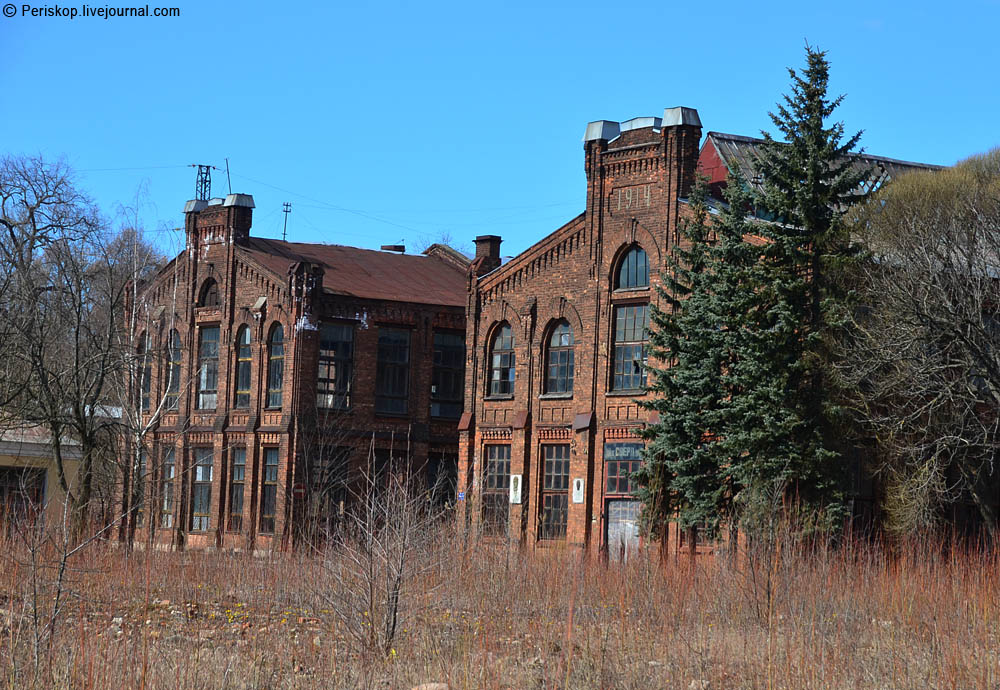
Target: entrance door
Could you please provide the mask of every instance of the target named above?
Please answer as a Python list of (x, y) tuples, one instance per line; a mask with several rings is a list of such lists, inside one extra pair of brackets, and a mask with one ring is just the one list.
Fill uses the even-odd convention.
[(641, 506), (640, 501), (627, 499), (609, 499), (607, 506), (607, 539), (609, 560), (615, 562), (625, 562), (638, 551), (639, 544), (639, 521)]

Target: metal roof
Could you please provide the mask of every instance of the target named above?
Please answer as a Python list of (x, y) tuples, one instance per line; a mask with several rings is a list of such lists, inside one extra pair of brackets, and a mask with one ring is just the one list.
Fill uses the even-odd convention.
[(466, 272), (454, 262), (432, 255), (410, 255), (337, 245), (287, 242), (273, 239), (249, 237), (247, 245), (242, 247), (256, 262), (281, 276), (285, 276), (290, 266), (299, 262), (320, 264), (324, 268), (323, 285), (325, 292), (359, 298), (454, 306), (466, 306)]
[[(725, 164), (736, 168), (751, 185), (758, 189), (762, 188), (762, 180), (757, 178), (754, 166), (759, 148), (764, 144), (764, 139), (721, 133), (712, 131), (707, 134), (705, 146), (712, 144)], [(857, 192), (864, 193), (874, 191), (887, 182), (906, 172), (921, 170), (940, 170), (942, 166), (905, 161), (865, 153), (856, 157), (857, 167), (868, 165), (874, 167), (874, 174)]]

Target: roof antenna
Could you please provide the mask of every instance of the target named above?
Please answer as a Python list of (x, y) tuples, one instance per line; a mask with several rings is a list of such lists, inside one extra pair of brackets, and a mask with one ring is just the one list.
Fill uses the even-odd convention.
[(196, 167), (198, 170), (196, 181), (196, 191), (195, 200), (208, 201), (211, 195), (211, 176), (210, 172), (212, 169), (219, 170), (215, 167), (210, 165), (192, 164), (188, 167)]
[(283, 241), (287, 241), (287, 221), (288, 215), (291, 211), (291, 204), (288, 202), (284, 202), (283, 205), (284, 220), (284, 224), (282, 238)]
[(228, 190), (228, 194), (232, 194), (230, 173), (228, 157), (225, 158), (226, 164), (227, 180)]

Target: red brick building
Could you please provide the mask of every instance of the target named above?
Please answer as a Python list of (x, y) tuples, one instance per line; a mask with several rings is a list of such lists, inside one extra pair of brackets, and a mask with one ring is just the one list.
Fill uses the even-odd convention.
[(376, 468), (402, 456), (430, 478), (456, 463), (457, 423), (462, 409), (467, 258), (447, 247), (435, 244), (421, 256), (324, 244), (306, 244), (251, 237), (253, 197), (232, 193), (224, 199), (189, 201), (185, 207), (186, 248), (145, 286), (137, 301), (143, 330), (136, 340), (158, 356), (146, 358), (139, 404), (152, 425), (138, 473), (144, 494), (138, 520), (155, 542), (197, 547), (272, 548), (337, 515), (346, 499), (352, 475), (372, 458)]
[[(686, 199), (700, 166), (718, 193), (730, 164), (745, 168), (759, 140), (710, 132), (700, 150), (701, 122), (695, 109), (679, 107), (665, 110), (662, 117), (638, 118), (624, 122), (599, 121), (588, 124), (583, 142), (587, 192), (585, 211), (502, 266), (499, 253), (500, 237), (478, 237), (468, 304), (465, 412), (460, 422), (459, 503), (471, 527), (534, 546), (569, 544), (619, 556), (639, 546), (638, 508), (628, 476), (639, 465), (641, 444), (634, 432), (651, 421), (638, 402), (647, 396), (645, 369), (650, 305), (657, 302), (656, 287), (671, 246), (678, 238), (678, 221), (686, 211)], [(912, 164), (869, 156), (883, 171), (878, 183)], [(676, 549), (683, 545), (680, 535), (670, 533), (667, 544)]]

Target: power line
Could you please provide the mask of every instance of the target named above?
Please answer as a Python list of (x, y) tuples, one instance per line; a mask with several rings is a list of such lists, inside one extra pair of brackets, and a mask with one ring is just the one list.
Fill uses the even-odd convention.
[(168, 169), (172, 169), (190, 167), (187, 165), (167, 165), (165, 166), (148, 166), (130, 167), (108, 168), (77, 169), (77, 172), (106, 172), (129, 171), (149, 170)]

